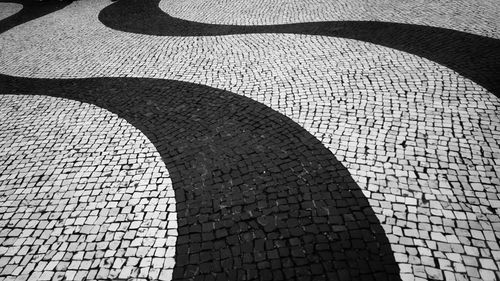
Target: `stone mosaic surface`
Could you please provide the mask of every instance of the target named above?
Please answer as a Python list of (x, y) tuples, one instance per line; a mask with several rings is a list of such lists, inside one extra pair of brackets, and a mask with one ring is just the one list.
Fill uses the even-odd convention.
[(358, 278), (397, 280), (398, 269), (387, 238), (366, 197), (340, 162), (315, 138), (293, 121), (261, 104), (239, 95), (200, 85), (163, 79), (111, 78), (59, 80), (1, 77), (8, 92), (31, 95), (34, 89), (49, 96), (63, 97), (92, 103), (116, 113), (147, 134), (158, 150), (170, 172), (175, 192), (179, 235), (176, 250), (176, 265), (173, 274), (176, 279), (211, 278), (235, 280), (256, 279), (262, 274), (277, 280), (307, 277), (348, 280)]
[[(128, 33), (111, 29), (98, 20), (99, 13), (111, 3), (104, 1), (79, 1), (53, 13), (10, 29), (1, 34), (0, 72), (7, 75), (54, 78), (87, 77), (148, 77), (191, 82), (229, 91), (254, 99), (289, 117), (317, 138), (348, 169), (378, 218), (390, 243), (402, 280), (493, 280), (497, 279), (500, 256), (499, 241), (499, 100), (487, 85), (495, 85), (474, 75), (465, 77), (458, 69), (451, 69), (416, 54), (357, 40), (318, 35), (253, 33), (203, 37), (155, 36)], [(322, 2), (280, 3), (260, 1), (223, 3), (162, 1), (159, 8), (175, 17), (199, 22), (246, 25), (335, 20), (380, 20), (443, 27), (498, 39), (499, 20), (495, 16), (500, 7), (495, 1), (480, 1), (469, 9), (460, 9), (470, 3), (425, 1), (400, 4), (393, 1), (378, 1), (363, 9), (354, 1), (336, 6)], [(462, 54), (457, 59), (472, 65), (480, 65), (481, 58)], [(495, 77), (495, 68), (481, 72)], [(499, 41), (484, 39), (494, 45)], [(440, 39), (446, 41), (446, 34)]]
[(15, 3), (0, 3), (0, 20), (2, 20), (19, 12), (23, 7), (21, 4)]
[(20, 280), (86, 280), (127, 278), (131, 276), (167, 279), (172, 276), (177, 235), (175, 202), (174, 193), (169, 175), (155, 148), (140, 131), (115, 115), (95, 106), (65, 99), (36, 96), (3, 96), (0, 105), (1, 132), (0, 137), (0, 201), (0, 227), (0, 278), (15, 277)]
[(65, 1), (61, 1), (46, 3), (42, 3), (43, 1), (15, 0), (8, 1), (4, 1), (0, 2), (2, 6), (2, 11), (0, 11), (0, 34), (12, 28), (22, 24), (41, 17), (51, 13), (60, 9), (70, 4), (70, 2)]
[(199, 22), (215, 24), (256, 25), (269, 25), (308, 22), (331, 21), (377, 21), (415, 24), (445, 28), (498, 38), (500, 29), (497, 15), (499, 11), (498, 3), (493, 0), (480, 1), (480, 3), (463, 0), (453, 1), (443, 1), (425, 0), (413, 1), (379, 0), (369, 2), (344, 0), (335, 1), (317, 0), (285, 0), (273, 1), (271, 6), (268, 1), (256, 0), (245, 1), (241, 0), (231, 1), (227, 0), (219, 1), (215, 4), (208, 0), (168, 1), (160, 1), (159, 7), (165, 12), (174, 17)]

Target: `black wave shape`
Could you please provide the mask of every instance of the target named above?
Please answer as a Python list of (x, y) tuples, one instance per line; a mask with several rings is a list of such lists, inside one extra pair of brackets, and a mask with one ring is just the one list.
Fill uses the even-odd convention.
[(376, 44), (413, 54), (441, 64), (476, 82), (497, 96), (500, 96), (500, 40), (458, 31), (443, 28), (399, 23), (364, 21), (337, 21), (255, 26), (223, 25), (199, 23), (180, 19), (169, 16), (158, 7), (159, 0), (121, 0), (103, 9), (99, 15), (99, 21), (111, 28), (122, 31), (151, 35), (170, 36), (210, 36), (255, 33), (286, 33), (316, 35), (338, 37), (358, 40)]
[(89, 103), (111, 111), (142, 131), (157, 148), (171, 176), (177, 202), (178, 230), (174, 279), (181, 279), (218, 277), (222, 280), (287, 280), (316, 277), (321, 280), (399, 280), (399, 269), (384, 231), (363, 193), (351, 177), (348, 171), (316, 138), (290, 119), (257, 102), (233, 93), (201, 85), (169, 80), (133, 78), (49, 79), (20, 78), (0, 75), (1, 94), (54, 96)]
[(46, 15), (61, 9), (65, 7), (71, 3), (71, 1), (62, 1), (40, 2), (36, 2), (32, 0), (0, 0), (0, 3), (4, 2), (9, 3), (15, 3), (22, 4), (23, 6), (22, 10), (0, 21), (0, 34), (14, 27)]

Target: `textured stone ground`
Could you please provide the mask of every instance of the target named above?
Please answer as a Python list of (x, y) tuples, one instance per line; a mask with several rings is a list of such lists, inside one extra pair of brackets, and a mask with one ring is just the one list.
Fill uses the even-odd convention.
[[(150, 272), (138, 272), (144, 277), (158, 275), (163, 268), (163, 274), (172, 274), (176, 237), (175, 201), (171, 182), (164, 165), (154, 147), (141, 132), (115, 115), (91, 105), (68, 100), (36, 96), (31, 97), (1, 96), (2, 139), (0, 143), (2, 168), (0, 180), (2, 186), (1, 255), (1, 275), (29, 277), (35, 280), (60, 280), (64, 275), (68, 279), (95, 278), (102, 279), (111, 276), (126, 278), (139, 264), (140, 259), (150, 254), (168, 259), (160, 265), (155, 261)], [(89, 272), (89, 268), (103, 268), (98, 271)], [(112, 267), (108, 270), (106, 264)]]
[(23, 8), (22, 4), (14, 3), (1, 3), (2, 7), (2, 9), (0, 12), (0, 20), (2, 20), (8, 17), (17, 13)]
[[(5, 75), (34, 78), (141, 77), (190, 82), (232, 92), (259, 102), (290, 118), (321, 142), (346, 168), (369, 203), (388, 240), (403, 280), (494, 280), (499, 278), (500, 254), (500, 99), (475, 82), (440, 64), (413, 54), (357, 40), (302, 34), (239, 34), (223, 36), (153, 36), (113, 30), (98, 20), (99, 12), (112, 3), (105, 1), (90, 0), (75, 2), (64, 8), (12, 28), (0, 34), (0, 72)], [(172, 258), (177, 235), (177, 223), (170, 223), (176, 216), (173, 190), (165, 164), (169, 162), (158, 145), (159, 138), (137, 126), (121, 110), (111, 112), (97, 106), (73, 101), (75, 94), (47, 97), (34, 87), (32, 96), (16, 96), (0, 83), (1, 126), (0, 131), (0, 195), (2, 214), (0, 221), (0, 278), (44, 280), (66, 273), (66, 279), (139, 278), (170, 279), (175, 262)], [(161, 10), (177, 18), (215, 24), (255, 25), (327, 21), (366, 20), (418, 24), (446, 28), (494, 38), (500, 38), (500, 5), (495, 1), (378, 1), (367, 3), (360, 1), (224, 1), (160, 1)], [(221, 255), (240, 256), (247, 271), (236, 273), (239, 279), (257, 277), (254, 269), (259, 269), (261, 279), (276, 279), (316, 274), (318, 278), (336, 266), (324, 263), (321, 270), (310, 267), (290, 273), (291, 268), (300, 267), (300, 259), (273, 258), (275, 246), (262, 246), (257, 237), (244, 242), (244, 235), (236, 235), (238, 243), (251, 248), (266, 247), (263, 260), (256, 260), (257, 255), (221, 251)], [(200, 255), (187, 262), (176, 260), (179, 278), (202, 275), (209, 281), (211, 271), (197, 265), (224, 258)], [(193, 232), (206, 234), (207, 240), (194, 234), (191, 239), (222, 241), (236, 230), (229, 228), (229, 232), (199, 229)], [(300, 248), (308, 259), (307, 236), (300, 234), (297, 240), (287, 239), (286, 249)], [(0, 2), (0, 20), (19, 11), (19, 5)], [(117, 94), (116, 89), (101, 87), (103, 96)], [(156, 101), (146, 105), (155, 115), (154, 106), (164, 106)], [(99, 96), (82, 86), (82, 95)], [(354, 279), (336, 272), (335, 278)], [(189, 223), (202, 226), (203, 218)], [(292, 223), (281, 228), (292, 230), (296, 225)], [(260, 123), (267, 118), (252, 115)], [(210, 199), (205, 198), (198, 203), (204, 206)]]

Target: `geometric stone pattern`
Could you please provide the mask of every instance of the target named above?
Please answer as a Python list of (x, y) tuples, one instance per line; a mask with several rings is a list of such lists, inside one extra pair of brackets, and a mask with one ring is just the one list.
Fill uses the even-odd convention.
[(231, 25), (270, 25), (309, 22), (330, 21), (375, 21), (405, 23), (447, 28), (500, 39), (500, 23), (497, 16), (499, 11), (498, 3), (494, 0), (484, 0), (479, 3), (465, 0), (447, 1), (424, 0), (414, 1), (382, 0), (368, 1), (357, 1), (343, 0), (335, 1), (313, 0), (279, 0), (271, 2), (260, 0), (240, 0), (232, 1), (226, 0), (218, 1), (216, 6), (210, 1), (192, 0), (182, 1), (162, 0), (159, 6), (162, 10), (173, 17), (203, 23)]
[(0, 279), (11, 277), (17, 280), (84, 280), (129, 278), (131, 276), (165, 280), (170, 279), (173, 271), (177, 228), (174, 193), (168, 173), (155, 148), (140, 131), (115, 115), (95, 106), (65, 99), (39, 96), (3, 96), (0, 100), (0, 117), (2, 121), (0, 133), (0, 214)]
[[(203, 84), (237, 93), (261, 102), (289, 117), (315, 136), (345, 165), (364, 193), (385, 229), (404, 280), (444, 279), (449, 280), (493, 280), (499, 269), (500, 202), (498, 195), (500, 184), (500, 119), (498, 98), (473, 82), (442, 66), (425, 59), (388, 48), (353, 40), (302, 35), (260, 34), (182, 38), (133, 35), (105, 29), (95, 17), (107, 3), (82, 1), (0, 36), (5, 51), (0, 54), (1, 72), (6, 74), (41, 77), (124, 76), (166, 78)], [(205, 5), (201, 2), (173, 3), (164, 0), (159, 6), (173, 16), (201, 22), (240, 24), (276, 24), (290, 22), (332, 20), (360, 20), (346, 17), (354, 12), (366, 19), (428, 24), (498, 38), (498, 18), (491, 16), (499, 10), (498, 3), (485, 1), (471, 9), (463, 8), (467, 3), (449, 2), (445, 4), (428, 1), (413, 6), (384, 1), (362, 9), (351, 2), (337, 6), (316, 2), (299, 9), (294, 4), (278, 5), (256, 1), (226, 3), (222, 5)], [(57, 20), (63, 24), (55, 28), (46, 28)], [(52, 44), (41, 44), (49, 38)], [(277, 15), (287, 15), (277, 19), (271, 17)]]

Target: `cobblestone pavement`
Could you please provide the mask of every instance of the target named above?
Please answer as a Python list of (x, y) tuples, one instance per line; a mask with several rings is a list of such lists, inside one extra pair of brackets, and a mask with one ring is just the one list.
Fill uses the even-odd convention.
[(2, 7), (2, 10), (0, 10), (0, 20), (3, 20), (8, 17), (17, 14), (23, 7), (23, 5), (22, 4), (14, 3), (1, 3)]
[(68, 5), (70, 3), (61, 1), (55, 2), (48, 4), (37, 1), (15, 0), (9, 2), (0, 2), (2, 6), (2, 11), (0, 11), (0, 19), (1, 23), (0, 28), (0, 33), (10, 29), (13, 27), (32, 20), (53, 12), (58, 10)]
[[(166, 80), (105, 78), (90, 80), (40, 80), (4, 78), (2, 82), (10, 93), (31, 95), (33, 91), (92, 103), (116, 113), (146, 134), (158, 150), (169, 170), (176, 193), (178, 220), (178, 238), (174, 276), (180, 279), (217, 275), (233, 280), (255, 279), (261, 271), (273, 279), (290, 279), (302, 275), (347, 280), (360, 277), (396, 280), (398, 270), (387, 238), (367, 200), (348, 172), (320, 142), (293, 121), (261, 104), (238, 95), (199, 85)], [(148, 262), (136, 261), (141, 256), (133, 258), (136, 268), (147, 267)], [(136, 276), (139, 270), (127, 273)], [(157, 268), (158, 262), (153, 260), (153, 266)], [(82, 268), (84, 275), (89, 268)], [(126, 214), (136, 210), (124, 210)], [(134, 237), (122, 237), (127, 240)]]
[[(358, 205), (365, 213), (359, 224), (364, 233), (376, 233), (379, 222), (386, 235), (377, 235), (378, 249), (369, 253), (387, 257), (383, 241), (388, 241), (402, 280), (491, 280), (500, 279), (500, 202), (498, 194), (500, 185), (500, 126), (498, 93), (493, 86), (496, 69), (468, 72), (433, 57), (375, 42), (315, 34), (246, 33), (221, 36), (156, 36), (123, 32), (109, 28), (97, 17), (111, 2), (92, 0), (75, 2), (65, 7), (54, 7), (49, 14), (14, 24), (6, 17), (19, 11), (19, 6), (0, 2), (0, 72), (5, 75), (39, 78), (137, 77), (168, 79), (169, 83), (150, 82), (158, 87), (149, 88), (139, 82), (122, 82), (126, 86), (101, 86), (102, 100), (85, 79), (68, 85), (2, 76), (0, 105), (2, 114), (0, 171), (2, 210), (0, 237), (0, 278), (49, 278), (68, 267), (67, 279), (125, 278), (135, 276), (168, 279), (175, 261), (171, 260), (176, 234), (167, 218), (179, 214), (174, 278), (201, 276), (210, 281), (210, 273), (234, 267), (244, 271), (236, 272), (238, 278), (276, 279), (330, 272), (340, 279), (360, 278), (352, 272), (344, 273), (345, 264), (330, 262), (353, 259), (344, 246), (336, 248), (339, 237), (328, 237), (329, 253), (334, 257), (322, 256), (319, 242), (327, 233), (345, 225)], [(107, 100), (111, 96), (121, 97), (123, 87), (140, 96), (140, 89), (165, 93), (165, 101), (186, 102), (177, 109), (190, 114), (190, 126), (220, 115), (199, 115), (181, 93), (190, 87), (172, 80), (197, 83), (251, 98), (290, 118), (309, 133), (304, 133), (292, 126), (276, 127), (280, 115), (255, 113), (242, 117), (253, 132), (257, 123), (276, 133), (302, 132), (306, 144), (315, 143), (306, 136), (313, 135), (328, 151), (311, 145), (339, 171), (349, 172), (356, 183), (348, 190), (357, 203), (345, 205), (345, 210), (322, 215), (319, 211), (326, 201), (336, 210), (350, 200), (314, 198), (314, 189), (301, 190), (301, 197), (289, 196), (288, 208), (298, 201), (305, 204), (304, 220), (286, 217), (277, 238), (272, 230), (245, 236), (243, 228), (216, 229), (217, 210), (253, 230), (266, 229), (266, 214), (255, 212), (244, 218), (245, 211), (270, 209), (258, 202), (238, 203), (238, 191), (223, 185), (217, 192), (229, 193), (234, 205), (247, 207), (226, 212), (211, 198), (213, 189), (183, 189), (194, 198), (184, 198), (173, 176), (190, 179), (197, 174), (213, 180), (221, 175), (194, 165), (176, 166), (179, 154), (165, 153), (183, 134), (174, 134), (167, 128), (149, 131), (136, 115), (164, 108), (159, 98), (145, 101), (147, 110), (125, 114), (119, 98)], [(329, 21), (382, 21), (440, 27), (473, 34), (491, 46), (498, 45), (500, 4), (495, 1), (412, 1), (337, 2), (323, 1), (230, 1), (214, 5), (209, 1), (163, 1), (159, 4), (164, 13), (181, 19), (216, 24), (258, 25)], [(194, 158), (196, 163), (212, 163), (215, 168), (221, 155), (210, 151), (210, 146), (197, 146), (210, 159)], [(485, 59), (458, 53), (456, 63), (473, 66)], [(116, 180), (142, 173), (153, 185)], [(224, 183), (245, 173), (243, 166), (234, 173), (222, 171)], [(300, 231), (309, 233), (309, 225), (321, 228), (312, 241), (309, 235), (282, 232)], [(232, 248), (230, 253), (208, 256), (200, 250)], [(126, 140), (131, 149), (117, 153), (116, 144)], [(101, 170), (102, 161), (77, 161), (109, 156), (109, 163)], [(211, 103), (198, 94), (192, 104), (202, 106)], [(260, 172), (255, 162), (229, 161), (235, 168), (241, 162)], [(177, 204), (174, 206), (168, 174), (172, 175)], [(134, 217), (139, 212), (159, 214), (153, 218)], [(390, 277), (392, 260), (386, 258), (386, 278)], [(294, 168), (281, 165), (277, 174), (283, 175)], [(128, 254), (129, 243), (138, 243), (137, 252)], [(237, 142), (224, 145), (238, 155)], [(286, 241), (285, 245), (268, 245), (263, 241)], [(449, 46), (446, 32), (437, 43)], [(108, 169), (116, 174), (116, 179), (106, 175), (98, 176)], [(353, 239), (359, 232), (351, 229), (344, 234)], [(264, 202), (277, 202), (270, 191)], [(39, 89), (33, 97), (11, 94), (30, 94), (31, 89)], [(373, 277), (358, 266), (360, 276)], [(98, 228), (103, 219), (111, 229)], [(249, 187), (251, 191), (261, 195), (262, 189)], [(129, 167), (119, 161), (137, 161)], [(156, 166), (151, 173), (142, 164)], [(182, 234), (188, 223), (194, 229)], [(304, 152), (293, 150), (298, 160)], [(127, 196), (143, 196), (138, 202)], [(160, 132), (171, 142), (163, 143)], [(143, 205), (137, 213), (131, 206)], [(434, 34), (421, 33), (423, 40)], [(319, 218), (312, 224), (305, 218)], [(375, 241), (369, 235), (361, 241)], [(124, 183), (124, 191), (114, 185)], [(233, 259), (233, 265), (220, 262)], [(32, 199), (27, 193), (37, 190)], [(292, 145), (283, 138), (283, 146)], [(310, 170), (321, 175), (321, 169)], [(208, 96), (211, 90), (202, 87)]]
[[(141, 132), (115, 115), (95, 106), (65, 99), (36, 96), (27, 97), (13, 96), (2, 96), (1, 103), (2, 136), (0, 144), (2, 166), (0, 179), (2, 203), (1, 207), (0, 260), (1, 276), (17, 276), (21, 279), (44, 280), (83, 279), (128, 278), (133, 270), (137, 270), (137, 275), (155, 278), (160, 273), (166, 275), (172, 274), (177, 232), (174, 193), (168, 172), (155, 148)], [(138, 270), (139, 265), (149, 263), (153, 268)], [(161, 256), (162, 264), (158, 265), (157, 256)]]
[(336, 1), (312, 0), (282, 0), (274, 1), (272, 5), (263, 0), (235, 1), (223, 0), (214, 5), (209, 1), (189, 0), (180, 2), (174, 1), (161, 1), (159, 7), (166, 13), (174, 17), (197, 22), (216, 24), (239, 25), (268, 25), (326, 21), (371, 21), (392, 22), (423, 25), (445, 28), (496, 38), (500, 37), (500, 25), (497, 14), (498, 10), (498, 3), (493, 0), (481, 1), (479, 5), (466, 0), (450, 1), (421, 0), (415, 1), (378, 0), (370, 2), (342, 0)]

